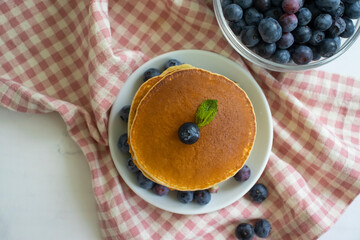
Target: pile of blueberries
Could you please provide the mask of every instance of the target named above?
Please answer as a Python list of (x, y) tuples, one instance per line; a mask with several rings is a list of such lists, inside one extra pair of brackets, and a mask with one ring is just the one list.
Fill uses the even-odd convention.
[(278, 63), (286, 64), (292, 62), (299, 65), (304, 65), (314, 61), (332, 56), (339, 50), (341, 43), (341, 38), (349, 38), (354, 34), (355, 30), (353, 19), (360, 19), (360, 0), (223, 0), (221, 4), (224, 16), (233, 32), (242, 42), (247, 47), (260, 56)]

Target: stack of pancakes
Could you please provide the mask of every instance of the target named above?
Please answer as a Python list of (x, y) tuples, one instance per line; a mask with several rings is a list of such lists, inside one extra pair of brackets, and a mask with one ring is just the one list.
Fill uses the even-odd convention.
[[(256, 126), (255, 115), (250, 101), (246, 94), (236, 83), (221, 75), (217, 74), (185, 64), (178, 66), (170, 67), (159, 76), (154, 77), (145, 82), (138, 90), (133, 100), (129, 116), (128, 131), (128, 141), (132, 157), (135, 164), (144, 175), (155, 182), (173, 189), (184, 191), (191, 191), (209, 188), (231, 177), (242, 168), (249, 155), (255, 140)], [(218, 111), (216, 117), (206, 126), (200, 128), (200, 138), (196, 143), (189, 145), (182, 143), (178, 137), (178, 129), (183, 123), (194, 122), (197, 109), (204, 100), (213, 99), (218, 100)]]

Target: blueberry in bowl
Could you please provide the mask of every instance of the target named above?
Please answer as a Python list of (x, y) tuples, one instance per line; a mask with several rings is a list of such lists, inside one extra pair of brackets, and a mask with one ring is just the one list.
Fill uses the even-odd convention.
[[(340, 56), (350, 48), (358, 38), (360, 34), (360, 0), (348, 0), (344, 1), (336, 0), (271, 0), (245, 1), (235, 0), (231, 1), (219, 0), (213, 0), (214, 11), (220, 28), (224, 36), (231, 46), (244, 58), (266, 69), (283, 72), (290, 71), (298, 71), (316, 68), (334, 60)], [(243, 15), (238, 14), (236, 18), (224, 14), (224, 9), (231, 5), (239, 13), (241, 7)], [(276, 43), (275, 50), (264, 44)]]

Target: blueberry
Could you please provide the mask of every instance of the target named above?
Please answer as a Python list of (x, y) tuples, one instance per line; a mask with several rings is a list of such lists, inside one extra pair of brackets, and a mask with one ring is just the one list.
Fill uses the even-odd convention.
[(127, 140), (128, 140), (128, 136), (127, 133), (125, 133), (121, 135), (118, 140), (118, 144), (117, 145), (120, 150), (125, 153), (128, 153), (129, 151), (129, 146)]
[(346, 24), (345, 30), (344, 32), (340, 34), (340, 37), (344, 38), (348, 38), (352, 36), (355, 31), (355, 28), (352, 20), (348, 18), (344, 18), (344, 20)]
[(315, 3), (318, 8), (322, 11), (326, 12), (330, 12), (335, 10), (339, 7), (340, 3), (340, 0), (315, 0)]
[(281, 27), (283, 32), (290, 32), (294, 30), (297, 26), (298, 24), (298, 20), (295, 14), (292, 14), (284, 13), (279, 19), (278, 21)]
[(305, 43), (309, 41), (312, 36), (312, 31), (310, 27), (308, 26), (298, 26), (292, 33), (294, 37), (295, 41), (295, 42), (300, 43)]
[(242, 30), (246, 25), (245, 21), (242, 18), (240, 21), (236, 22), (229, 22), (229, 26), (235, 35), (240, 35), (240, 34)]
[(265, 219), (261, 219), (257, 221), (254, 228), (254, 231), (257, 236), (261, 238), (265, 238), (269, 236), (271, 229), (271, 224)]
[(325, 38), (325, 33), (321, 31), (317, 30), (315, 30), (312, 35), (311, 39), (309, 40), (309, 44), (314, 45), (312, 46), (316, 46), (320, 44)]
[(267, 189), (264, 185), (259, 183), (260, 184), (255, 184), (250, 190), (249, 192), (250, 198), (253, 201), (259, 203), (263, 202), (268, 196), (268, 192)]
[(337, 50), (340, 48), (341, 44), (341, 40), (339, 36), (337, 36), (333, 38), (335, 40), (337, 48)]
[(346, 24), (343, 18), (337, 18), (333, 23), (331, 27), (326, 31), (328, 31), (327, 33), (329, 37), (333, 37), (338, 36), (345, 31), (346, 27)]
[(335, 54), (338, 48), (338, 45), (336, 41), (332, 38), (327, 38), (323, 40), (324, 41), (320, 44), (319, 51), (320, 55), (324, 57), (329, 57)]
[(330, 15), (335, 19), (336, 19), (342, 16), (344, 12), (345, 8), (344, 3), (342, 2), (340, 2), (339, 7), (334, 10), (329, 12)]
[(289, 62), (290, 60), (290, 54), (288, 50), (287, 50), (280, 49), (276, 50), (272, 57), (272, 60), (275, 62), (285, 64)]
[(272, 7), (273, 6), (277, 6), (277, 7), (281, 6), (282, 2), (282, 0), (271, 0)]
[(207, 190), (198, 190), (200, 191), (195, 191), (194, 196), (194, 201), (199, 204), (201, 205), (205, 205), (209, 203), (211, 199), (211, 195), (209, 191)]
[(292, 46), (294, 42), (294, 38), (292, 34), (293, 33), (287, 32), (285, 33), (283, 33), (281, 38), (280, 39), (277, 43), (277, 47), (280, 49), (287, 49), (291, 46)]
[(241, 7), (239, 5), (235, 4), (231, 4), (227, 6), (226, 6), (223, 11), (225, 19), (229, 20), (227, 21), (231, 21), (235, 22), (240, 21), (240, 20), (243, 16), (243, 11)]
[(132, 157), (129, 157), (127, 161), (127, 167), (129, 171), (135, 173), (139, 171), (139, 170), (135, 164), (134, 163)]
[(250, 224), (246, 223), (242, 223), (238, 225), (235, 230), (235, 234), (237, 238), (237, 239), (242, 240), (251, 240), (253, 238), (254, 234), (254, 229)]
[(251, 175), (251, 171), (249, 167), (246, 165), (244, 165), (234, 176), (235, 180), (239, 182), (243, 182), (248, 180), (249, 179)]
[(313, 59), (311, 60), (315, 61), (319, 60), (321, 57), (321, 56), (318, 50), (318, 47), (317, 47), (310, 45), (309, 46), (311, 49), (313, 53)]
[(275, 19), (271, 18), (268, 18), (261, 20), (258, 27), (258, 30), (263, 41), (269, 43), (274, 43), (278, 41), (281, 37), (282, 33), (282, 29), (279, 23)]
[(163, 196), (168, 194), (169, 192), (169, 188), (165, 186), (159, 184), (155, 184), (155, 186), (153, 188), (154, 193), (160, 196)]
[(266, 17), (270, 17), (276, 20), (278, 20), (283, 13), (281, 8), (279, 7), (273, 7), (271, 8), (264, 13), (265, 18)]
[(292, 60), (297, 64), (302, 65), (308, 64), (308, 63), (312, 61), (313, 57), (313, 54), (311, 48), (308, 48), (310, 47), (303, 45), (301, 45), (296, 48), (295, 48), (293, 53), (291, 55)]
[(308, 22), (309, 24), (312, 18), (312, 14), (310, 10), (306, 8), (300, 8), (298, 12), (297, 11), (296, 15), (298, 19), (298, 25), (300, 26), (304, 26), (308, 24)]
[(143, 80), (144, 82), (153, 77), (158, 76), (162, 73), (157, 69), (153, 68), (149, 68), (151, 69), (146, 70), (144, 74), (144, 78)]
[(154, 187), (155, 183), (149, 179), (145, 177), (141, 171), (138, 171), (137, 174), (137, 182), (141, 188), (148, 189), (150, 189)]
[(253, 2), (253, 0), (234, 0), (234, 3), (239, 5), (242, 9), (246, 9), (252, 6)]
[(345, 8), (344, 13), (345, 16), (351, 19), (356, 19), (360, 18), (360, 2), (359, 0), (355, 2), (350, 4), (345, 4)]
[(269, 0), (253, 0), (253, 6), (260, 12), (264, 12), (269, 9), (270, 9), (271, 5), (271, 1)]
[(359, 0), (343, 0), (344, 3), (348, 3), (351, 4), (356, 2), (357, 1)]
[(290, 14), (292, 13), (296, 13), (300, 8), (302, 4), (302, 0), (283, 0), (282, 3), (282, 7), (283, 11)]
[(194, 194), (192, 191), (178, 191), (177, 194), (177, 198), (180, 202), (185, 204), (189, 203), (193, 200)]
[(259, 12), (254, 8), (253, 7), (248, 9), (247, 9), (244, 14), (244, 18), (246, 23), (249, 25), (253, 25), (257, 26), (263, 18), (263, 14)]
[(248, 47), (253, 47), (257, 45), (260, 42), (261, 38), (257, 29), (257, 27), (253, 26), (247, 26), (247, 27), (243, 29), (240, 35), (240, 38), (244, 45)]
[(304, 5), (305, 8), (309, 9), (312, 15), (312, 19), (314, 19), (319, 15), (322, 13), (317, 7), (318, 6), (316, 6), (314, 1), (306, 1)]
[(182, 142), (186, 144), (194, 144), (199, 139), (200, 135), (200, 131), (197, 125), (191, 122), (187, 122), (180, 126), (180, 127), (178, 130), (178, 136), (181, 142)]
[(227, 6), (233, 3), (233, 0), (224, 0), (222, 1), (221, 2), (221, 6), (223, 10), (226, 6)]
[(325, 31), (331, 27), (333, 20), (332, 22), (332, 18), (330, 14), (321, 14), (317, 16), (314, 21), (314, 28), (321, 31)]
[(181, 65), (182, 63), (176, 59), (172, 59), (168, 60), (164, 67), (164, 71), (165, 70), (170, 67), (175, 66)]
[(130, 105), (126, 105), (122, 107), (119, 113), (120, 117), (123, 121), (128, 122), (128, 119), (131, 105), (130, 107)]
[(254, 51), (259, 55), (265, 58), (268, 58), (272, 56), (276, 50), (276, 44), (274, 43), (269, 43), (261, 42), (255, 47)]

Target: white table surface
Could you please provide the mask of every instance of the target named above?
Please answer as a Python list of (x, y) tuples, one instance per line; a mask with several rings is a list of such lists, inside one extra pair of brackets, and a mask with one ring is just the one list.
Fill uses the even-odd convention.
[[(35, 239), (39, 240), (58, 239), (96, 240), (101, 239), (96, 210), (96, 206), (92, 191), (90, 173), (86, 160), (81, 151), (68, 135), (64, 122), (57, 113), (37, 115), (12, 112), (0, 106), (0, 239), (5, 240)], [(360, 229), (356, 220), (360, 214), (360, 197), (357, 197), (336, 224), (319, 239), (324, 240), (336, 240), (341, 239), (358, 240), (360, 235)], [(352, 49), (333, 62), (321, 68), (326, 71), (356, 76), (360, 76), (359, 58), (360, 54), (360, 41)]]

